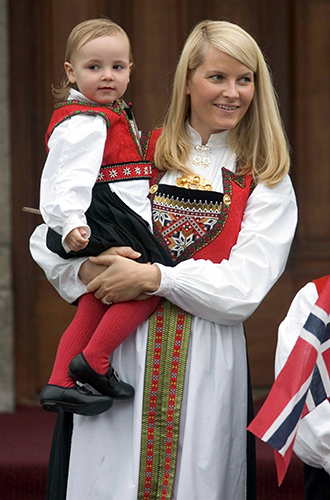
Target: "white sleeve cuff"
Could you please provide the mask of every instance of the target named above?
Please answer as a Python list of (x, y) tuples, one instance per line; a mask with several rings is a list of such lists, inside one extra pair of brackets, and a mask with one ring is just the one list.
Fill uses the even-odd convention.
[(156, 295), (161, 296), (165, 296), (173, 289), (175, 281), (174, 270), (175, 268), (165, 266), (161, 264), (157, 263), (153, 265), (157, 265), (160, 271), (161, 275), (161, 280), (160, 285), (158, 289), (155, 293)]

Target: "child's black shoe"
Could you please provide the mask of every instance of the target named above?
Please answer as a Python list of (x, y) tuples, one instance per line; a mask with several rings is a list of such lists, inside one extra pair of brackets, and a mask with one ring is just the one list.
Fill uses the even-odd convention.
[(107, 374), (102, 375), (93, 370), (82, 353), (80, 353), (70, 362), (69, 369), (69, 375), (82, 383), (87, 383), (102, 394), (117, 399), (128, 399), (133, 397), (135, 392), (134, 388), (130, 385), (120, 380), (120, 378), (110, 364)]

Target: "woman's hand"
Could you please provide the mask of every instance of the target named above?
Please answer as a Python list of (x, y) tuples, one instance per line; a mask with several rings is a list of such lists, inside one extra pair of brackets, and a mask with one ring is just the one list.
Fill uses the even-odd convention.
[[(100, 263), (96, 261), (86, 260), (81, 266), (79, 270), (79, 277), (82, 282), (87, 285), (95, 278), (100, 275), (109, 267), (105, 264)], [(132, 259), (136, 259), (140, 257), (140, 253), (135, 251), (130, 247), (113, 247), (101, 253), (100, 256), (115, 255), (120, 255), (127, 258)]]
[(144, 293), (157, 291), (160, 283), (160, 271), (158, 266), (138, 263), (133, 260), (124, 257), (120, 255), (103, 255), (96, 257), (91, 257), (89, 261), (103, 267), (107, 265), (107, 269), (89, 283), (87, 288), (89, 292), (94, 292), (95, 297), (99, 299), (103, 299), (108, 302), (121, 302), (136, 299), (140, 300), (144, 298)]

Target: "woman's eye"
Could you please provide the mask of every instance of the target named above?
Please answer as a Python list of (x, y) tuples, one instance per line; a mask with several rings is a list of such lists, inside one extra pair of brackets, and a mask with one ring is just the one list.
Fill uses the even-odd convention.
[(250, 77), (246, 76), (241, 78), (240, 79), (239, 81), (244, 84), (247, 84), (252, 82), (253, 81), (253, 77)]
[(216, 82), (222, 81), (223, 80), (223, 76), (221, 75), (214, 75), (210, 77), (210, 79)]

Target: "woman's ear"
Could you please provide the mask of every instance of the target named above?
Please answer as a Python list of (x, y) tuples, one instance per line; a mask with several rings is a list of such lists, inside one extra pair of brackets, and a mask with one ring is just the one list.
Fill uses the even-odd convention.
[(70, 83), (74, 84), (76, 81), (74, 74), (74, 70), (72, 64), (68, 62), (65, 62), (64, 64), (64, 68), (68, 79)]
[(188, 72), (186, 79), (186, 89), (185, 91), (186, 95), (190, 95), (190, 84), (191, 78), (189, 73)]

